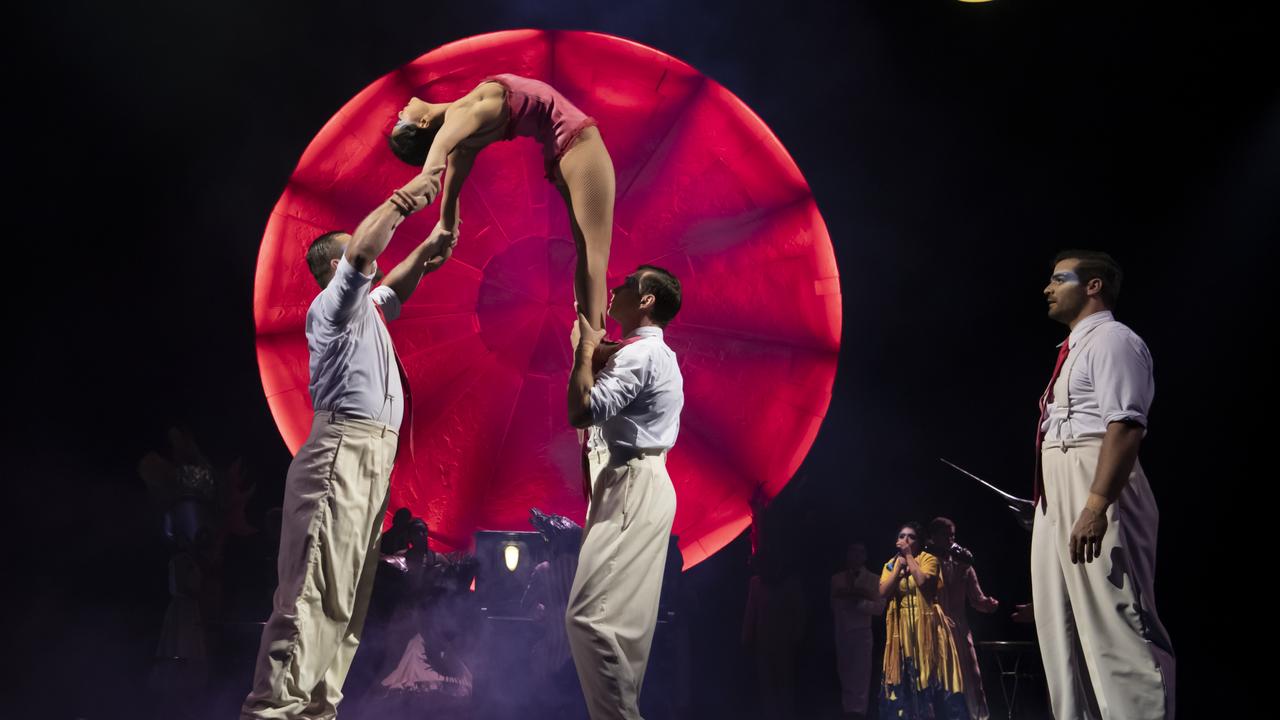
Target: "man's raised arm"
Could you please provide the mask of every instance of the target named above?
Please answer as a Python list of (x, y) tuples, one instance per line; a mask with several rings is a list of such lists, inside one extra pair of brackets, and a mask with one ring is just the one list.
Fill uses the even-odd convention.
[(403, 190), (396, 190), (387, 201), (382, 204), (367, 216), (356, 229), (345, 251), (346, 260), (362, 275), (369, 275), (377, 258), (386, 248), (395, 230), (405, 217), (425, 206), (425, 198), (411, 195)]
[(457, 235), (445, 232), (438, 223), (430, 235), (409, 254), (405, 259), (385, 275), (382, 285), (393, 290), (401, 303), (407, 302), (424, 275), (438, 269), (451, 255), (457, 240)]

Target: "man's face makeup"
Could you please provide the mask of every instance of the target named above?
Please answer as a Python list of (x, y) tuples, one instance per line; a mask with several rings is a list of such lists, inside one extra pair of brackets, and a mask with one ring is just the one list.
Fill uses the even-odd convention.
[(1072, 260), (1064, 260), (1056, 265), (1043, 292), (1048, 305), (1048, 314), (1050, 318), (1068, 324), (1079, 314), (1087, 299), (1084, 284), (1076, 270), (1076, 262)]
[(1074, 270), (1063, 270), (1056, 271), (1050, 276), (1050, 285), (1062, 285), (1070, 283), (1080, 284), (1080, 279)]

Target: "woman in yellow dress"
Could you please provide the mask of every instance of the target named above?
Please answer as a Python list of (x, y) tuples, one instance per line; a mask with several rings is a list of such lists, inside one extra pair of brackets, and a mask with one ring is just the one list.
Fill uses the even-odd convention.
[(880, 720), (911, 720), (927, 718), (941, 720), (969, 720), (957, 650), (949, 628), (949, 622), (938, 601), (942, 582), (938, 558), (920, 549), (922, 531), (917, 523), (907, 522), (900, 529), (896, 545), (897, 553), (883, 566), (880, 581), (880, 595), (886, 599), (886, 639), (883, 663), (883, 678), (879, 700)]

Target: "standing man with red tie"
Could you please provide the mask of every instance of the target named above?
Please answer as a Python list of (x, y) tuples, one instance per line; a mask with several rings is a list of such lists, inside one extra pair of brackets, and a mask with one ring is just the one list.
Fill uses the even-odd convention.
[(682, 376), (674, 353), (664, 342), (664, 329), (680, 309), (682, 292), (679, 280), (664, 268), (643, 264), (611, 292), (607, 313), (618, 322), (624, 338), (597, 374), (591, 367), (604, 333), (581, 314), (570, 340), (576, 350), (566, 395), (569, 421), (580, 430), (595, 427), (588, 448), (589, 502), (577, 567), (568, 598), (565, 621), (571, 651), (591, 720), (641, 720), (638, 703), (656, 624), (670, 535), (676, 509), (676, 493), (666, 469), (666, 453), (676, 443), (684, 400)]
[(1169, 636), (1157, 616), (1153, 588), (1159, 510), (1137, 457), (1154, 391), (1151, 355), (1142, 339), (1112, 316), (1123, 276), (1119, 265), (1104, 252), (1076, 250), (1059, 253), (1045, 294), (1050, 316), (1072, 330), (1060, 350), (1054, 374), (1041, 400), (1031, 564), (1035, 621), (1055, 719), (1141, 720), (1174, 718), (1174, 656)]
[(285, 487), (276, 589), (272, 613), (263, 631), (252, 690), (240, 710), (243, 720), (334, 719), (342, 687), (359, 642), (378, 561), (378, 546), (401, 422), (407, 411), (408, 392), (385, 322), (396, 317), (423, 277), (449, 259), (456, 239), (439, 227), (383, 279), (376, 262), (403, 218), (427, 204), (425, 198), (397, 191), (363, 221), (353, 234), (332, 231), (313, 240), (305, 259), (321, 290), (308, 309), (305, 328), (309, 354), (310, 391), (315, 411), (311, 433), (290, 464)]

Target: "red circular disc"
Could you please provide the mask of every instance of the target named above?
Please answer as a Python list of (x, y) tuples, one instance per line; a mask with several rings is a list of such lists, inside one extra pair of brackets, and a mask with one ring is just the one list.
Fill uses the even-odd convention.
[[(758, 486), (769, 499), (780, 491), (806, 456), (829, 405), (841, 331), (840, 287), (831, 241), (802, 173), (766, 125), (732, 93), (672, 56), (627, 40), (597, 33), (523, 30), (480, 35), (443, 46), (370, 84), (328, 121), (305, 151), (266, 227), (257, 266), (254, 303), (258, 356), (267, 401), (288, 447), (296, 453), (312, 423), (303, 317), (318, 288), (303, 260), (309, 242), (324, 231), (352, 228), (416, 171), (392, 156), (383, 136), (410, 94), (435, 102), (455, 100), (492, 73), (512, 73), (547, 81), (597, 121), (617, 171), (617, 199), (610, 265), (611, 283), (644, 262), (667, 267), (683, 281), (684, 306), (665, 334), (682, 367), (686, 399), (680, 434), (667, 464), (679, 498), (674, 527), (688, 568), (727, 544), (749, 524), (749, 499)], [(530, 506), (584, 520), (578, 445), (565, 410), (574, 255), (565, 203), (545, 178), (540, 148), (529, 138), (492, 144), (481, 153), (460, 197), (461, 239), (451, 261), (423, 282), (390, 330), (411, 381), (413, 463), (400, 464), (392, 478), (390, 509), (406, 506), (427, 520), (441, 548), (466, 549), (475, 530), (527, 530)], [(439, 202), (404, 222), (379, 263), (388, 270), (424, 238), (438, 219)]]

